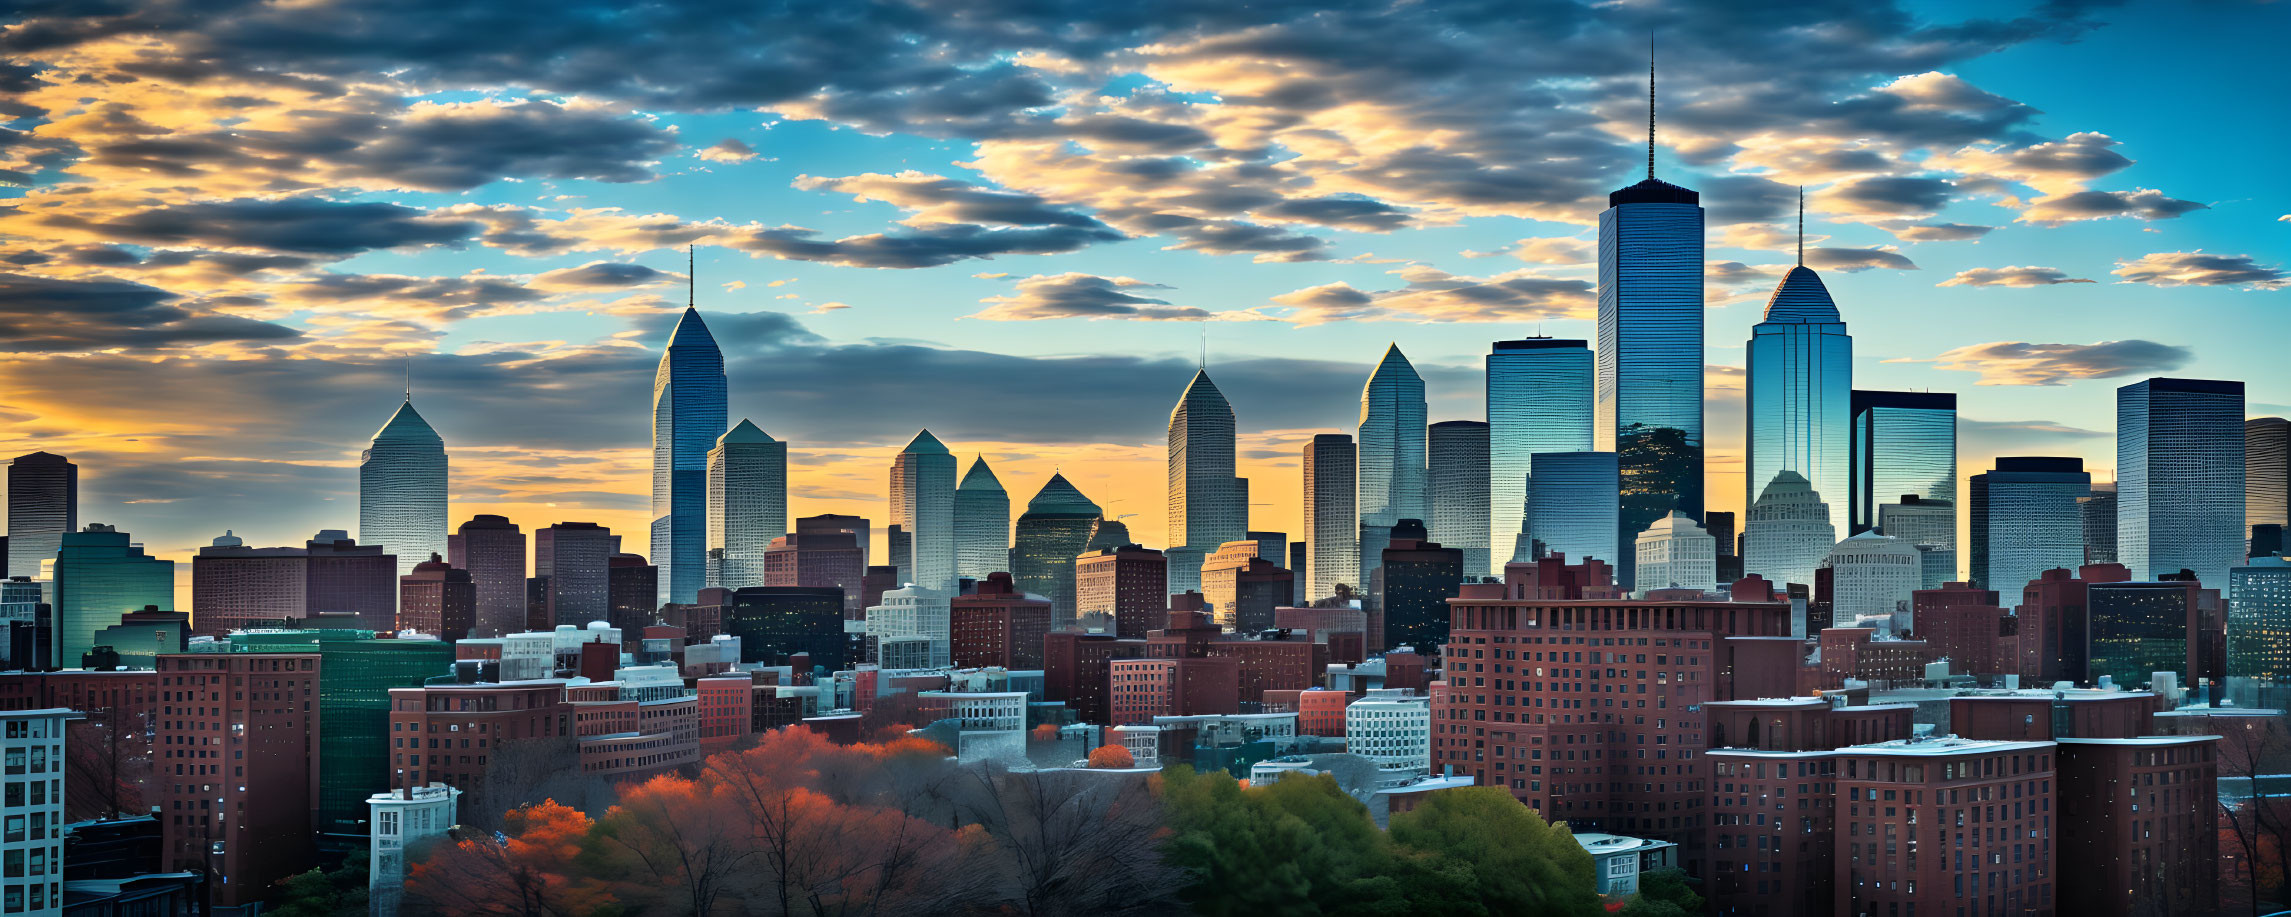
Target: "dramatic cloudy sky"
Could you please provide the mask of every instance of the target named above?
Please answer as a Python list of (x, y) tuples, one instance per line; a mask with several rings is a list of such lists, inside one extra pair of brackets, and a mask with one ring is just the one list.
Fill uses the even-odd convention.
[(1212, 372), (1237, 405), (1258, 528), (1295, 529), (1300, 442), (1354, 422), (1367, 365), (1396, 340), (1430, 381), (1433, 419), (1480, 417), (1480, 361), (1491, 340), (1528, 334), (1592, 337), (1593, 238), (1604, 193), (1642, 170), (1647, 37), (1662, 59), (1661, 174), (1702, 191), (1709, 210), (1711, 508), (1738, 505), (1742, 344), (1790, 253), (1795, 188), (1807, 189), (1809, 262), (1823, 271), (1856, 336), (1858, 386), (1960, 392), (1964, 474), (1999, 454), (2072, 454), (2111, 467), (2114, 386), (2160, 373), (2247, 380), (2254, 414), (2286, 411), (2291, 191), (2279, 168), (2291, 129), (2270, 101), (2291, 74), (2278, 50), (2291, 8), (2267, 3), (1696, 3), (879, 0), (654, 3), (632, 12), (565, 2), (35, 0), (0, 35), (0, 339), (0, 449), (62, 451), (82, 464), (83, 520), (115, 523), (177, 558), (227, 527), (262, 545), (354, 524), (357, 450), (393, 409), (409, 365), (418, 404), (450, 442), (455, 513), (606, 522), (644, 551), (649, 385), (659, 343), (686, 294), (685, 244), (699, 245), (697, 298), (728, 355), (734, 413), (793, 443), (795, 511), (881, 514), (886, 458), (919, 427), (993, 462), (1021, 502), (1058, 466), (1150, 544), (1162, 539), (1163, 426), (1205, 336)]

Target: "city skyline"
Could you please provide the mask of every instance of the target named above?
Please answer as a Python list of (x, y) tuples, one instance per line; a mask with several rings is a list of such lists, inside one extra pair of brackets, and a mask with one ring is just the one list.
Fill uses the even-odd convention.
[[(1375, 186), (1314, 158), (1315, 197), (1200, 219), (1278, 237), (1324, 261), (1232, 248), (1126, 221), (1128, 202), (1049, 186), (1102, 159), (1046, 161), (1031, 185), (1021, 165), (1046, 153), (976, 122), (902, 131), (858, 109), (818, 105), (766, 123), (659, 102), (668, 128), (634, 128), (601, 88), (601, 115), (544, 96), (476, 98), (401, 88), (402, 115), (445, 130), (473, 119), (597, 118), (619, 126), (651, 165), (513, 163), (445, 178), (350, 164), (307, 183), (328, 194), (269, 197), (227, 182), (137, 213), (89, 214), (62, 191), (98, 180), (159, 193), (109, 158), (37, 166), (1, 230), (24, 247), (8, 282), (28, 308), (78, 293), (142, 301), (153, 313), (94, 330), (62, 312), (7, 360), (8, 449), (64, 453), (84, 468), (80, 518), (133, 532), (155, 555), (183, 561), (225, 527), (258, 545), (298, 545), (315, 529), (355, 527), (356, 453), (407, 371), (455, 462), (449, 524), (496, 512), (533, 531), (561, 521), (597, 521), (647, 556), (641, 425), (629, 421), (678, 305), (682, 243), (696, 240), (709, 284), (692, 297), (728, 342), (730, 406), (790, 444), (790, 514), (849, 513), (883, 521), (880, 473), (907, 436), (922, 425), (1028, 482), (1061, 470), (1146, 543), (1166, 545), (1157, 427), (1203, 350), (1240, 423), (1238, 477), (1252, 480), (1249, 529), (1299, 532), (1297, 456), (1312, 434), (1342, 429), (1373, 356), (1396, 343), (1425, 377), (1431, 422), (1482, 418), (1480, 364), (1491, 342), (1542, 334), (1591, 340), (1588, 235), (1601, 196), (1641, 170), (1644, 54), (1619, 22), (1594, 17), (1571, 75), (1589, 82), (1546, 107), (1578, 118), (1585, 165), (1548, 167), (1561, 186), (1478, 208), (1424, 189)], [(2001, 455), (2079, 455), (2100, 482), (2114, 466), (2113, 388), (2152, 375), (2243, 380), (2252, 416), (2280, 415), (2291, 394), (2252, 341), (2137, 320), (2161, 307), (2243, 322), (2266, 314), (2284, 257), (2268, 236), (2282, 203), (2207, 188), (2204, 157), (2135, 115), (2087, 104), (2032, 77), (2045, 62), (2107, 52), (2145, 24), (2141, 10), (2052, 23), (2076, 45), (2028, 33), (1998, 38), (2001, 50), (1902, 51), (1906, 36), (1959, 19), (1913, 7), (1906, 23), (1853, 22), (1891, 54), (1819, 74), (1812, 91), (1880, 102), (1935, 124), (1836, 123), (1728, 110), (1727, 95), (1771, 87), (1771, 73), (1727, 53), (1717, 34), (1663, 38), (1659, 173), (1702, 191), (1711, 210), (1706, 304), (1708, 509), (1740, 512), (1740, 343), (1791, 257), (1786, 213), (1798, 182), (1808, 185), (1809, 254), (1857, 330), (1856, 387), (1956, 392), (1962, 409), (1959, 484)], [(1021, 234), (1078, 236), (1082, 246), (898, 268), (865, 260), (864, 244), (765, 245), (711, 228), (711, 220), (813, 223), (826, 236), (889, 232), (946, 244), (955, 226), (985, 227), (977, 252)], [(1226, 88), (1240, 107), (1239, 75), (1163, 59), (1110, 113), (1168, 127), (1212, 114), (1141, 110), (1146, 100)], [(290, 208), (368, 207), (376, 238), (348, 241), (263, 235)], [(584, 242), (514, 242), (512, 224), (464, 249), (421, 226), (448, 224), (452, 207), (481, 207), (484, 221), (537, 217), (532, 233)], [(80, 137), (91, 150), (126, 141), (68, 116), (80, 104), (31, 92), (33, 137)], [(642, 235), (582, 209), (678, 215), (689, 239)], [(130, 100), (155, 131), (202, 137), (197, 110), (169, 120)], [(154, 227), (192, 206), (217, 218), (209, 236)], [(214, 406), (199, 424), (146, 398), (156, 389)], [(2247, 268), (2147, 264), (2153, 253), (2201, 251)], [(581, 198), (532, 210), (513, 178)], [(763, 195), (753, 208), (710, 199), (729, 182)], [(1109, 320), (1008, 321), (1086, 306)], [(2121, 205), (2107, 221), (2077, 218), (2102, 197)], [(230, 311), (208, 303), (228, 294), (264, 302)], [(98, 71), (118, 64), (93, 55), (60, 65)], [(184, 100), (208, 91), (170, 83), (152, 87)], [(881, 137), (825, 130), (831, 123), (882, 129)], [(895, 366), (900, 373), (862, 379), (859, 366)], [(2278, 131), (2220, 118), (2222, 131)], [(1978, 241), (1942, 237), (1995, 223)]]

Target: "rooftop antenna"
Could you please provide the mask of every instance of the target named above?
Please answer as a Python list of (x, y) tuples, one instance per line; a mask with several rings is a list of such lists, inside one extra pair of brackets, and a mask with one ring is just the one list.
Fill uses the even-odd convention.
[(404, 369), (404, 398), (407, 403), (410, 403), (410, 382), (412, 355), (409, 353), (406, 358)]
[(1200, 346), (1199, 369), (1205, 372), (1206, 366), (1206, 349), (1207, 331), (1206, 320), (1201, 324), (1200, 333)]
[(1803, 186), (1800, 184), (1798, 198), (1798, 225), (1797, 258), (1798, 266), (1803, 267), (1804, 263), (1804, 199)]
[(696, 293), (696, 264), (695, 245), (688, 243), (688, 309), (695, 309)]
[(1656, 95), (1654, 49), (1654, 33), (1650, 29), (1649, 38), (1649, 62), (1648, 149), (1647, 176), (1651, 181), (1655, 176), (1655, 127)]

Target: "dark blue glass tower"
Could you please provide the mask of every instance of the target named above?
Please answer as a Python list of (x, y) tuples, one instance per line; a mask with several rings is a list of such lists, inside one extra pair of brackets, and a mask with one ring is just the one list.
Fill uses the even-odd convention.
[(653, 403), (653, 478), (650, 558), (657, 567), (662, 602), (691, 603), (706, 583), (708, 455), (727, 426), (727, 384), (721, 351), (696, 310), (688, 306), (677, 324), (656, 372)]

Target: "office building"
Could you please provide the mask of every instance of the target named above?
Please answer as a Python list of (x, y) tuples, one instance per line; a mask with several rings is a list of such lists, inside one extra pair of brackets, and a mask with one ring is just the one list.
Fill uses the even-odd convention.
[(391, 576), (403, 576), (432, 554), (443, 555), (447, 549), (448, 460), (441, 438), (412, 406), (409, 392), (406, 399), (373, 437), (360, 462), (359, 538), (368, 545), (390, 550), (398, 564)]
[(288, 620), (308, 617), (308, 550), (288, 547), (252, 548), (227, 532), (192, 558), (192, 611), (194, 634), (219, 637), (239, 628), (277, 625)]
[[(1446, 421), (1429, 425), (1429, 447), (1430, 539), (1464, 551), (1466, 576), (1473, 578), (1490, 575), (1489, 539), (1490, 447), (1489, 424), (1481, 421)], [(1264, 556), (1277, 559), (1283, 555), (1272, 551)]]
[(1403, 518), (1422, 520), (1430, 518), (1427, 471), (1427, 412), (1422, 379), (1394, 343), (1389, 348), (1363, 387), (1357, 437), (1356, 507), (1363, 535), (1360, 566), (1364, 580), (1372, 578), (1390, 527)]
[(645, 626), (657, 623), (658, 569), (642, 555), (616, 553), (607, 558), (607, 612), (604, 620), (631, 636), (641, 634)]
[(708, 497), (709, 457), (728, 424), (727, 384), (722, 353), (699, 313), (689, 305), (680, 317), (658, 364), (653, 387), (653, 465), (650, 552), (660, 570), (661, 602), (690, 603), (705, 583), (708, 540)]
[(1169, 594), (1198, 590), (1200, 562), (1223, 543), (1244, 538), (1248, 527), (1247, 484), (1236, 474), (1235, 417), (1230, 404), (1202, 369), (1192, 378), (1170, 416), (1167, 437), (1167, 477)]
[(1505, 562), (1531, 560), (1512, 553), (1525, 527), (1527, 481), (1535, 454), (1592, 451), (1593, 355), (1585, 341), (1537, 337), (1495, 342), (1486, 360), (1486, 404), (1489, 448), (1490, 568), (1466, 571), (1474, 575), (1500, 575)]
[(1637, 535), (1635, 549), (1640, 592), (1672, 588), (1694, 589), (1707, 592), (1718, 589), (1716, 539), (1682, 513), (1673, 512)]
[(1102, 548), (1077, 558), (1075, 572), (1077, 621), (1091, 629), (1127, 639), (1141, 639), (1165, 619), (1168, 605), (1166, 560), (1161, 552), (1131, 543), (1117, 547)]
[[(2019, 591), (2020, 601), (2016, 609), (2021, 657), (2020, 672), (2040, 685), (2066, 681), (2081, 685), (2094, 683), (2090, 667), (2089, 589), (2092, 584), (2128, 581), (2128, 571), (2118, 564), (2100, 564), (2071, 569), (2054, 568), (2043, 572)], [(1998, 589), (2000, 596), (2013, 596), (2013, 592)]]
[(527, 541), (520, 528), (504, 516), (479, 513), (448, 536), (448, 564), (468, 572), (476, 591), (476, 617), (471, 636), (496, 637), (527, 629), (526, 613)]
[(1409, 778), (1429, 773), (1431, 765), (1431, 699), (1411, 691), (1385, 689), (1372, 692), (1345, 706), (1343, 733), (1346, 753), (1363, 756), (1377, 767), (1379, 785), (1399, 785)]
[(1342, 434), (1316, 434), (1304, 449), (1302, 469), (1303, 488), (1302, 511), (1308, 562), (1305, 572), (1308, 590), (1298, 599), (1309, 602), (1335, 596), (1338, 585), (1360, 587), (1356, 498), (1356, 448), (1351, 436)]
[(1077, 615), (1075, 571), (1076, 558), (1087, 549), (1101, 516), (1101, 510), (1060, 474), (1054, 474), (1028, 503), (1026, 510), (1016, 521), (1016, 544), (1008, 553), (1017, 590), (1047, 597), (1051, 601), (1053, 626), (1063, 628), (1072, 625)]
[[(1771, 296), (1763, 320), (1754, 326), (1747, 348), (1746, 434), (1744, 506), (1752, 506), (1777, 471), (1798, 471), (1826, 500), (1837, 501), (1849, 492), (1852, 338), (1819, 274), (1801, 264), (1790, 270)], [(1846, 513), (1832, 513), (1833, 529), (1842, 529)], [(1836, 541), (1844, 533), (1834, 531), (1829, 540)]]
[(2118, 504), (2114, 483), (2094, 483), (2090, 495), (2078, 500), (2084, 547), (2083, 562), (2089, 564), (2118, 562), (2117, 516)]
[(0, 879), (0, 899), (9, 914), (62, 915), (65, 902), (65, 797), (62, 789), (70, 759), (66, 755), (66, 722), (80, 718), (80, 712), (61, 708), (0, 711), (0, 724), (4, 724), (4, 738), (0, 738), (0, 752), (10, 764), (0, 782), (6, 798), (0, 816), (10, 828), (0, 839), (0, 857), (11, 866)]
[(1913, 546), (1930, 546), (1927, 559), (1928, 572), (1923, 576), (1920, 588), (1932, 589), (1957, 579), (1955, 546), (1957, 541), (1955, 507), (1946, 501), (1923, 497), (1917, 494), (1903, 494), (1897, 502), (1880, 504), (1877, 515), (1877, 532)]
[(796, 519), (795, 534), (809, 534), (815, 532), (843, 532), (853, 536), (853, 542), (859, 547), (863, 567), (871, 564), (869, 557), (872, 523), (868, 518), (847, 515), (824, 514)]
[(1971, 578), (1974, 583), (2007, 594), (2035, 579), (2046, 569), (2080, 567), (2084, 551), (2082, 516), (2078, 500), (2091, 495), (2090, 475), (2083, 470), (2081, 459), (2068, 457), (1999, 457), (1993, 470), (1971, 477), (1968, 504)]
[(607, 527), (587, 522), (561, 522), (536, 531), (534, 538), (535, 576), (546, 580), (547, 622), (581, 627), (592, 621), (608, 620), (611, 604), (610, 579), (610, 558), (619, 553), (620, 541)]
[(1428, 539), (1426, 527), (1418, 520), (1402, 519), (1392, 529), (1392, 537), (1382, 556), (1381, 592), (1375, 596), (1375, 607), (1380, 610), (1383, 630), (1380, 640), (1368, 641), (1376, 647), (1411, 647), (1430, 655), (1447, 642), (1449, 630), (1447, 600), (1458, 594), (1466, 567), (1461, 550)]
[(1794, 471), (1779, 471), (1757, 500), (1750, 508), (1743, 535), (1744, 574), (1763, 577), (1771, 584), (1812, 584), (1814, 571), (1835, 543), (1830, 511), (1821, 494), (1813, 490), (1809, 481)]
[(2118, 555), (2136, 578), (2157, 578), (2189, 569), (2214, 589), (2225, 582), (2227, 570), (2242, 561), (2247, 523), (2245, 505), (2244, 383), (2237, 381), (2153, 378), (2117, 389), (2117, 447)]
[(415, 565), (413, 571), (399, 579), (399, 607), (396, 629), (433, 635), (448, 643), (469, 637), (476, 617), (476, 587), (469, 571), (456, 568), (433, 554), (428, 561)]
[(787, 444), (771, 437), (745, 418), (718, 438), (706, 457), (706, 558), (713, 558), (713, 566), (706, 568), (715, 578), (705, 580), (706, 586), (733, 588), (763, 584), (764, 556), (772, 540), (788, 533), (787, 484)]
[(1915, 630), (1909, 614), (1912, 595), (1922, 587), (1922, 558), (1915, 544), (1867, 530), (1836, 543), (1820, 563), (1831, 570), (1832, 615), (1834, 626), (1873, 627), (1896, 634)]
[(982, 457), (977, 457), (962, 477), (954, 494), (954, 518), (958, 577), (982, 581), (995, 572), (1011, 572), (1013, 563), (1010, 500), (1002, 484)]
[(2172, 672), (2191, 686), (2208, 677), (2217, 683), (2224, 678), (2225, 652), (2224, 619), (2216, 605), (2217, 593), (2190, 581), (2092, 583), (2087, 587), (2089, 675), (2095, 680), (2105, 676), (2126, 687), (2148, 685), (2156, 672)]
[(799, 531), (774, 540), (767, 550), (764, 586), (825, 586), (837, 588), (844, 593), (847, 614), (855, 617), (863, 608), (864, 549), (856, 543), (854, 534), (847, 531), (803, 531)]
[(1274, 627), (1274, 609), (1294, 605), (1293, 576), (1275, 561), (1260, 556), (1261, 544), (1253, 539), (1222, 544), (1203, 564), (1201, 594), (1213, 618), (1221, 628), (1237, 633), (1256, 633)]
[(317, 627), (349, 627), (387, 632), (395, 627), (399, 578), (397, 558), (380, 545), (361, 545), (339, 530), (322, 530), (304, 545), (307, 562), (306, 621)]
[(1947, 393), (1856, 390), (1851, 393), (1852, 428), (1848, 502), (1847, 514), (1849, 533), (1862, 531), (1878, 524), (1879, 506), (1907, 494), (1958, 506), (1956, 394)]
[(54, 624), (55, 665), (74, 668), (94, 645), (98, 631), (120, 622), (123, 615), (150, 607), (166, 609), (174, 606), (174, 562), (151, 557), (125, 533), (100, 523), (90, 523), (81, 531), (63, 534), (56, 557), (44, 566)]
[(150, 789), (162, 830), (161, 870), (202, 872), (215, 876), (211, 890), (216, 905), (231, 907), (270, 897), (272, 884), (312, 866), (314, 815), (320, 808), (320, 657), (313, 653), (247, 653), (162, 654), (157, 664), (169, 711), (156, 720), (155, 749), (179, 752), (156, 761)]
[(2245, 420), (2245, 524), (2247, 529), (2264, 525), (2291, 526), (2291, 422), (2282, 417), (2265, 417)]
[(1540, 544), (1542, 555), (1562, 555), (1578, 559), (1598, 558), (1612, 563), (1624, 546), (1619, 530), (1618, 509), (1621, 491), (1619, 456), (1610, 452), (1542, 453), (1531, 459), (1537, 470), (1528, 483), (1528, 532), (1533, 541)]
[(40, 577), (42, 562), (56, 558), (64, 536), (80, 530), (77, 511), (77, 466), (64, 457), (41, 450), (14, 458), (8, 468), (6, 570), (8, 576)]
[(2230, 654), (2228, 676), (2247, 676), (2270, 682), (2291, 680), (2291, 562), (2280, 556), (2252, 557), (2247, 564), (2230, 569), (2228, 584)]
[(846, 669), (862, 661), (851, 653), (851, 643), (845, 633), (842, 591), (829, 586), (760, 586), (742, 588), (733, 592), (722, 623), (723, 633), (739, 639), (741, 662), (772, 666), (788, 664), (791, 657), (807, 653), (811, 667), (825, 666), (830, 672)]
[(923, 644), (924, 659), (919, 667), (944, 667), (950, 665), (951, 649), (950, 599), (947, 593), (911, 586), (885, 592), (879, 605), (868, 608), (866, 618), (868, 640), (873, 645), (904, 638), (920, 640)]
[(890, 475), (890, 510), (892, 524), (906, 536), (905, 562), (900, 562), (901, 548), (895, 538), (892, 550), (894, 562), (900, 564), (902, 582), (927, 589), (953, 593), (956, 586), (956, 537), (954, 528), (955, 458), (939, 440), (925, 430), (918, 433), (894, 460)]
[(318, 799), (313, 828), (322, 834), (362, 842), (370, 832), (368, 797), (391, 787), (390, 761), (383, 750), (390, 747), (389, 690), (413, 687), (454, 673), (454, 645), (435, 638), (396, 638), (348, 628), (242, 631), (212, 646), (218, 652), (268, 654), (316, 654), (317, 665)]
[[(1010, 573), (997, 572), (978, 582), (975, 592), (950, 599), (951, 664), (959, 668), (998, 667), (1011, 670), (1040, 670), (1045, 636), (1053, 627), (1052, 603), (1042, 596), (1018, 590)], [(1159, 601), (1161, 580), (1151, 583)]]

